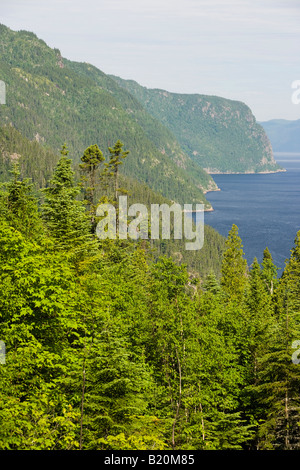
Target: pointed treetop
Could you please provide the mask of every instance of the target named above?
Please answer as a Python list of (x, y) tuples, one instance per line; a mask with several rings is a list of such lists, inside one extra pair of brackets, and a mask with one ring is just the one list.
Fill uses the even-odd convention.
[(67, 158), (68, 152), (66, 145), (64, 144), (60, 152), (61, 156), (57, 163), (53, 173), (53, 175), (49, 182), (49, 186), (42, 191), (48, 194), (59, 192), (63, 188), (74, 188), (75, 193), (78, 191), (74, 187), (74, 172), (72, 168), (72, 160), (69, 158)]
[(272, 260), (272, 256), (268, 248), (269, 247), (266, 247), (263, 253), (263, 259), (268, 259)]
[(97, 168), (99, 164), (105, 160), (105, 156), (104, 158), (102, 151), (99, 148), (97, 144), (96, 144), (89, 146), (84, 152), (83, 156), (81, 158), (82, 164), (80, 164), (80, 168), (85, 170), (89, 170)]
[(60, 152), (62, 156), (67, 156), (69, 152), (69, 149), (68, 151), (66, 143), (64, 143)]
[(229, 296), (231, 298), (238, 298), (243, 295), (247, 281), (247, 262), (243, 257), (244, 253), (242, 247), (243, 247), (241, 239), (238, 235), (238, 227), (234, 224), (233, 224), (225, 244), (226, 249), (223, 255), (223, 258), (221, 270), (222, 275), (221, 280), (221, 284), (224, 290)]
[(108, 149), (111, 155), (110, 156), (110, 161), (108, 165), (116, 168), (118, 164), (119, 165), (123, 163), (121, 159), (125, 159), (129, 153), (129, 151), (123, 151), (122, 149), (124, 144), (119, 140), (117, 140), (117, 141), (114, 146), (115, 147), (109, 147)]

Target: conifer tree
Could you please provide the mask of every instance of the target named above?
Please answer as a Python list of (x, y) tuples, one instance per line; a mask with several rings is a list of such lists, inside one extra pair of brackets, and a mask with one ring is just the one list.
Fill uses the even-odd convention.
[[(109, 157), (109, 161), (105, 164), (105, 168), (101, 176), (104, 181), (108, 177), (113, 177), (113, 193), (112, 202), (117, 206), (118, 198), (119, 194), (127, 194), (128, 192), (123, 188), (119, 187), (119, 166), (123, 164), (123, 160), (126, 158), (130, 151), (123, 151), (123, 143), (118, 139), (114, 146), (115, 147), (109, 147), (108, 149), (110, 153)], [(119, 213), (118, 208), (116, 208), (116, 231), (118, 234), (119, 220)]]
[(220, 285), (217, 279), (215, 274), (212, 272), (210, 272), (207, 276), (202, 286), (204, 290), (210, 292), (214, 294), (218, 294), (220, 290)]
[(25, 449), (38, 450), (72, 448), (76, 446), (75, 425), (77, 415), (61, 390), (59, 384), (61, 377), (68, 373), (67, 364), (70, 358), (63, 360), (64, 351), (76, 336), (78, 288), (73, 270), (69, 266), (61, 252), (48, 251), (45, 247), (27, 238), (4, 221), (0, 222), (0, 338), (4, 340), (7, 354), (5, 367), (0, 366), (0, 387), (1, 391), (0, 414), (0, 448), (14, 450)]
[(249, 288), (247, 294), (247, 304), (249, 309), (257, 316), (258, 312), (262, 315), (264, 311), (267, 316), (271, 308), (271, 305), (268, 293), (270, 293), (265, 289), (265, 285), (261, 267), (260, 266), (256, 257), (255, 257), (250, 269), (249, 276)]
[(85, 175), (84, 179), (86, 184), (85, 191), (85, 198), (88, 204), (92, 225), (94, 225), (95, 219), (95, 196), (97, 183), (96, 178), (97, 171), (101, 163), (105, 161), (105, 157), (104, 157), (102, 152), (99, 148), (97, 144), (95, 144), (88, 147), (81, 158), (82, 163), (79, 166), (82, 171)]
[(299, 365), (293, 361), (293, 341), (299, 341), (300, 335), (300, 232), (298, 232), (290, 258), (286, 266), (276, 293), (278, 301), (275, 321), (268, 342), (268, 349), (260, 361), (258, 377), (259, 381), (255, 391), (257, 395), (257, 401), (263, 408), (261, 419), (262, 423), (259, 430), (259, 448), (287, 450), (300, 449), (300, 399), (299, 394), (300, 372)]
[(58, 247), (65, 248), (75, 245), (79, 245), (88, 239), (90, 230), (88, 220), (83, 202), (76, 199), (80, 191), (79, 187), (75, 185), (74, 178), (74, 172), (71, 167), (72, 160), (67, 157), (68, 153), (66, 146), (64, 145), (61, 151), (61, 156), (56, 166), (48, 187), (43, 190), (45, 196), (45, 200), (42, 206), (42, 212), (44, 220), (50, 236), (57, 240)]
[(119, 185), (119, 166), (123, 164), (123, 160), (126, 158), (130, 151), (122, 151), (123, 143), (118, 139), (114, 146), (115, 147), (109, 147), (108, 149), (110, 153), (110, 158), (107, 164), (107, 172), (113, 177), (114, 181), (114, 199), (116, 203), (118, 199), (118, 194), (120, 190)]
[(20, 167), (18, 163), (14, 163), (13, 168), (10, 172), (12, 176), (10, 182), (6, 184), (6, 189), (7, 191), (3, 209), (4, 215), (9, 224), (29, 237), (41, 235), (42, 226), (38, 211), (37, 201), (33, 193), (33, 185), (31, 184), (29, 179), (21, 179)]
[(266, 352), (268, 348), (268, 342), (271, 334), (273, 321), (273, 304), (269, 293), (266, 289), (264, 281), (262, 278), (261, 269), (256, 257), (252, 264), (249, 275), (249, 284), (245, 301), (244, 317), (245, 321), (245, 325), (243, 347), (243, 360), (247, 384), (250, 388), (247, 393), (243, 393), (245, 408), (247, 415), (252, 417), (251, 421), (258, 419), (259, 414), (256, 408), (252, 392), (248, 393), (250, 389), (258, 383), (259, 367), (259, 361)]
[(278, 268), (274, 265), (273, 261), (272, 256), (267, 246), (263, 252), (262, 271), (261, 275), (264, 280), (265, 284), (265, 285), (271, 295), (273, 295), (278, 283), (277, 274)]
[(229, 232), (225, 245), (221, 270), (221, 285), (224, 291), (230, 299), (241, 300), (245, 290), (247, 282), (247, 262), (243, 257), (244, 253), (241, 239), (238, 235), (238, 227), (234, 224)]

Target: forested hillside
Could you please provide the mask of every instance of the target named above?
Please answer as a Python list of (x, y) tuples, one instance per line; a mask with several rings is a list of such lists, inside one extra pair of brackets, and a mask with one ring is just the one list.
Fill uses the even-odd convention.
[(13, 164), (18, 162), (20, 169), (22, 178), (30, 178), (36, 189), (40, 189), (46, 185), (52, 174), (54, 168), (58, 160), (58, 155), (51, 150), (44, 147), (35, 140), (30, 140), (25, 137), (11, 125), (0, 126), (0, 182), (8, 181)]
[[(105, 150), (119, 138), (131, 151), (124, 172), (168, 198), (183, 203), (203, 202), (207, 208), (212, 207), (202, 192), (216, 187), (213, 179), (187, 157), (173, 135), (158, 122), (146, 113), (133, 97), (118, 87), (113, 80), (86, 64), (74, 64), (62, 58), (59, 50), (50, 48), (34, 34), (26, 31), (15, 32), (0, 24), (0, 34), (3, 50), (0, 60), (1, 79), (6, 83), (7, 105), (0, 107), (0, 124), (11, 124), (30, 140), (36, 140), (46, 147), (58, 152), (63, 142), (67, 143), (75, 162), (78, 162), (84, 150), (93, 142)], [(110, 89), (114, 83), (114, 92)]]
[[(36, 141), (30, 141), (12, 126), (2, 126), (0, 130), (0, 183), (7, 182), (11, 177), (11, 172), (14, 164), (18, 162), (21, 180), (29, 178), (33, 185), (33, 191), (37, 198), (39, 209), (43, 196), (39, 190), (48, 186), (51, 175), (59, 158), (59, 152), (56, 154)], [(157, 258), (160, 254), (171, 256), (177, 263), (186, 263), (190, 273), (206, 275), (212, 270), (219, 276), (221, 264), (220, 260), (224, 247), (224, 238), (211, 227), (206, 224), (205, 229), (204, 245), (201, 250), (193, 251), (186, 251), (184, 247), (184, 241), (171, 239), (167, 242), (163, 240), (156, 240), (152, 242), (155, 249), (153, 256)], [(128, 197), (128, 204), (140, 203), (145, 205), (150, 213), (151, 204), (166, 204), (171, 205), (171, 201), (149, 188), (147, 184), (143, 183), (132, 177), (120, 173), (119, 180), (119, 186), (124, 189)], [(103, 169), (104, 162), (101, 167), (95, 170), (95, 202), (100, 201), (103, 194), (101, 193), (100, 174)], [(68, 154), (72, 161), (72, 171), (74, 171), (75, 180), (78, 184), (82, 184), (82, 175), (78, 164), (74, 163), (75, 158)], [(83, 191), (77, 196), (83, 198)], [(101, 149), (105, 154), (109, 149)], [(126, 167), (129, 155), (126, 164), (121, 166)]]
[[(185, 238), (174, 240), (175, 222), (171, 223), (171, 239), (152, 239), (153, 224), (135, 226), (136, 239), (111, 236), (109, 223), (100, 238), (98, 229), (104, 218), (97, 209), (108, 202), (115, 212), (115, 228), (120, 226), (119, 196), (127, 195), (129, 204), (144, 204), (148, 210), (151, 204), (204, 203), (209, 208), (204, 192), (217, 186), (201, 167), (207, 157), (213, 169), (226, 160), (237, 171), (277, 170), (268, 142), (247, 107), (217, 98), (195, 104), (195, 97), (179, 96), (155, 90), (142, 105), (140, 96), (119, 86), (116, 81), (91, 65), (69, 62), (30, 32), (14, 32), (2, 25), (0, 31), (2, 50), (0, 61), (1, 80), (6, 84), (6, 104), (0, 108), (0, 450), (192, 450), (300, 450), (300, 358), (300, 231), (296, 234), (290, 257), (280, 279), (268, 248), (264, 250), (262, 263), (245, 259), (237, 225), (233, 225), (226, 240), (210, 227), (205, 225), (203, 248), (195, 251), (185, 250)], [(193, 112), (200, 119), (199, 109), (204, 106), (207, 111), (202, 138), (192, 127), (185, 127)], [(236, 152), (241, 144), (245, 161)], [(163, 114), (156, 115), (158, 100)], [(223, 151), (218, 145), (220, 135), (224, 143)], [(136, 83), (136, 92), (147, 93)], [(140, 237), (146, 230), (149, 238)]]
[(187, 94), (171, 93), (165, 90), (155, 89), (149, 89), (140, 85), (134, 81), (112, 76), (117, 83), (122, 86), (138, 99), (148, 112), (171, 130), (186, 153), (199, 165), (210, 173), (254, 173), (280, 170), (280, 166), (275, 162), (270, 142), (262, 126), (258, 124), (249, 107), (243, 103), (219, 97), (196, 94)]
[(184, 153), (173, 133), (157, 119), (147, 112), (138, 100), (126, 90), (118, 85), (114, 80), (95, 67), (89, 64), (68, 61), (67, 64), (74, 70), (83, 77), (87, 77), (93, 80), (96, 84), (110, 92), (121, 104), (123, 108), (143, 129), (148, 138), (153, 142), (160, 152), (169, 156), (175, 163), (179, 167), (184, 169), (194, 183), (198, 186), (202, 188), (204, 192), (217, 189), (217, 186), (212, 177), (190, 158), (187, 153)]
[[(152, 246), (145, 240), (100, 240), (94, 233), (92, 199), (93, 187), (77, 185), (67, 149), (63, 146), (40, 207), (29, 181), (20, 179), (18, 165), (14, 165), (10, 179), (0, 192), (0, 337), (6, 347), (5, 362), (1, 356), (0, 371), (0, 448), (14, 450), (105, 449), (156, 450), (299, 449), (299, 389), (300, 371), (294, 341), (299, 341), (300, 257), (300, 231), (282, 277), (279, 279), (269, 251), (265, 249), (262, 266), (254, 259), (248, 269), (237, 227), (233, 226), (228, 236), (222, 261), (220, 281), (213, 272), (197, 279), (166, 256), (154, 260)], [(91, 162), (102, 162), (101, 154), (94, 146), (82, 155), (81, 172), (89, 177), (92, 173)], [(115, 173), (104, 173), (103, 195), (115, 184)], [(85, 200), (78, 198), (79, 191), (84, 191)], [(117, 143), (109, 152), (116, 156)]]

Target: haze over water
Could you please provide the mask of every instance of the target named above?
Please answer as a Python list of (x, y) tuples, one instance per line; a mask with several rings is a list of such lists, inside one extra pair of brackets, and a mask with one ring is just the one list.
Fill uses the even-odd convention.
[(265, 247), (269, 248), (275, 264), (280, 268), (279, 275), (281, 274), (285, 265), (285, 260), (290, 257), (290, 251), (293, 247), (296, 235), (300, 228), (300, 154), (278, 154), (275, 155), (276, 162), (288, 171), (279, 173), (270, 174), (212, 175), (221, 191), (208, 193), (207, 198), (212, 204), (214, 211), (205, 213), (205, 223), (215, 228), (218, 232), (226, 237), (233, 224), (237, 225), (239, 229), (239, 234), (242, 240), (245, 256), (250, 266), (255, 256), (261, 262)]

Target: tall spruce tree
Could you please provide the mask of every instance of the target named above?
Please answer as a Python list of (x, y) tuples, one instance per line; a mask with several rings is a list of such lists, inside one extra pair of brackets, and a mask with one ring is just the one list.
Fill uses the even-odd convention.
[(49, 235), (55, 239), (57, 243), (57, 247), (64, 249), (81, 245), (90, 240), (90, 226), (83, 202), (76, 199), (80, 191), (79, 186), (75, 185), (74, 178), (74, 172), (71, 167), (72, 163), (71, 159), (67, 157), (68, 151), (64, 144), (61, 151), (61, 156), (56, 166), (48, 187), (43, 190), (46, 199), (42, 205), (42, 213)]
[(85, 198), (87, 202), (90, 214), (92, 226), (94, 226), (95, 220), (95, 213), (96, 209), (95, 204), (95, 198), (97, 182), (99, 185), (100, 177), (98, 183), (96, 180), (97, 172), (102, 162), (106, 161), (102, 152), (99, 148), (97, 144), (95, 144), (88, 147), (81, 158), (82, 163), (79, 166), (84, 175), (83, 178), (85, 185)]
[(129, 155), (129, 151), (123, 151), (123, 143), (118, 139), (114, 146), (115, 147), (109, 147), (108, 149), (110, 153), (109, 160), (107, 164), (107, 172), (113, 177), (114, 185), (114, 198), (115, 202), (117, 202), (120, 189), (119, 186), (119, 166), (123, 164), (123, 160)]
[(21, 176), (20, 167), (17, 161), (10, 172), (11, 174), (11, 180), (5, 184), (6, 190), (2, 203), (2, 214), (9, 224), (14, 227), (28, 237), (37, 236), (41, 235), (42, 231), (42, 225), (38, 210), (38, 204), (33, 192), (33, 186), (29, 179), (22, 179)]
[(276, 293), (278, 301), (275, 320), (268, 341), (268, 349), (260, 361), (258, 375), (259, 380), (255, 390), (258, 404), (262, 407), (261, 424), (259, 430), (259, 449), (274, 449), (285, 450), (300, 449), (300, 399), (299, 395), (300, 369), (298, 363), (293, 361), (293, 347), (294, 341), (299, 341), (300, 335), (300, 232), (298, 232), (290, 258), (286, 266)]
[(273, 262), (273, 258), (267, 246), (263, 252), (262, 271), (261, 275), (264, 280), (265, 285), (271, 295), (273, 295), (278, 283), (277, 274), (279, 268), (277, 268)]
[(221, 271), (221, 285), (224, 291), (230, 299), (240, 300), (243, 297), (247, 282), (247, 262), (243, 257), (244, 255), (242, 241), (238, 234), (238, 228), (234, 223), (229, 233), (225, 245), (225, 250), (223, 256)]

